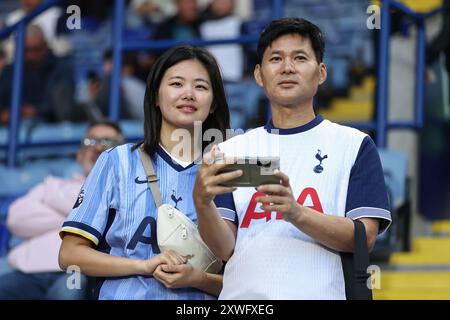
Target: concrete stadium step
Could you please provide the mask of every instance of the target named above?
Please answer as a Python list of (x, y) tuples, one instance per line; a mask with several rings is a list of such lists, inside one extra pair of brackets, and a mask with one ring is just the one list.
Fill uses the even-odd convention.
[(400, 2), (404, 3), (407, 6), (414, 10), (414, 11), (421, 12), (425, 13), (433, 10), (443, 5), (443, 1), (441, 0), (426, 0), (428, 1), (420, 0), (401, 0)]
[(450, 287), (445, 289), (421, 290), (413, 290), (407, 289), (382, 291), (384, 290), (375, 290), (373, 293), (373, 299), (376, 300), (450, 300)]
[(418, 288), (423, 289), (446, 288), (450, 289), (450, 271), (385, 271), (381, 270), (381, 289), (413, 289)]
[(439, 221), (434, 221), (432, 224), (432, 233), (435, 235), (450, 235), (450, 220), (437, 220)]
[(351, 87), (349, 92), (350, 100), (357, 101), (369, 101), (373, 99), (373, 92), (361, 87)]
[(425, 265), (423, 266), (431, 265), (435, 265), (450, 266), (450, 252), (437, 254), (433, 253), (414, 253), (396, 252), (391, 255), (389, 261), (390, 265)]
[(324, 110), (320, 112), (325, 118), (335, 122), (358, 121), (369, 121), (372, 119), (373, 111), (373, 102), (369, 100), (363, 101), (356, 101), (348, 99), (339, 98), (333, 100), (330, 109)]
[(450, 300), (450, 237), (442, 236), (450, 231), (450, 220), (434, 221), (432, 225), (433, 234), (440, 236), (426, 237), (418, 237), (413, 240), (412, 248), (412, 252), (396, 252), (391, 255), (389, 261), (388, 271), (382, 271), (380, 277), (380, 290), (373, 289), (374, 299), (379, 300)]
[(409, 272), (387, 271), (381, 271), (380, 290), (374, 289), (373, 294), (375, 300), (386, 300), (397, 299), (401, 300), (428, 299), (434, 299), (438, 300), (443, 299), (450, 299), (450, 271), (431, 271)]
[(427, 237), (419, 237), (413, 240), (412, 251), (410, 252), (396, 252), (391, 255), (389, 261), (391, 265), (395, 266), (420, 265), (428, 266), (437, 265), (450, 267), (450, 237), (443, 236), (447, 231), (450, 233), (450, 220), (442, 220), (440, 221), (433, 222), (432, 226), (433, 234), (442, 236)]
[(412, 249), (413, 247), (413, 252), (425, 254), (448, 254), (450, 251), (450, 237), (419, 237), (414, 239)]
[(373, 76), (365, 76), (360, 86), (352, 86), (349, 90), (349, 94), (348, 98), (337, 98), (333, 99), (329, 108), (321, 111), (320, 113), (326, 118), (332, 121), (339, 122), (349, 122), (368, 121), (372, 120), (374, 107), (373, 102), (376, 81)]
[(374, 93), (375, 91), (376, 80), (374, 76), (366, 76), (363, 80), (362, 84), (361, 89), (365, 90), (365, 91)]
[(363, 80), (361, 86), (352, 86), (349, 91), (349, 96), (350, 100), (366, 100), (370, 101), (373, 100), (375, 89), (376, 79), (372, 76), (366, 76)]
[[(399, 0), (399, 1), (415, 11), (425, 13), (433, 10), (443, 5), (443, 0), (426, 0), (428, 1), (420, 0)], [(372, 3), (379, 6), (380, 4), (380, 0), (373, 0)]]

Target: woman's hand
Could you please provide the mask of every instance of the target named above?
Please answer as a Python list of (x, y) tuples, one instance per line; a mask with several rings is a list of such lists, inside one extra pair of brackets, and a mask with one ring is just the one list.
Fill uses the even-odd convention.
[(176, 252), (172, 250), (167, 250), (149, 259), (145, 260), (141, 260), (142, 264), (142, 268), (143, 272), (142, 273), (146, 275), (154, 275), (155, 269), (160, 265), (169, 265), (167, 266), (176, 265), (181, 265), (187, 262), (186, 258)]
[(171, 265), (164, 264), (158, 265), (156, 269), (152, 275), (167, 288), (173, 289), (178, 288), (191, 287), (198, 288), (206, 277), (205, 273), (199, 270), (194, 268), (188, 263), (185, 264)]

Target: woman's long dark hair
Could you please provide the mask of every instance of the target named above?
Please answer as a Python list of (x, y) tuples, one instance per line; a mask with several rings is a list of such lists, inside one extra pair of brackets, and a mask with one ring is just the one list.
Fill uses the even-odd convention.
[[(196, 59), (205, 67), (209, 75), (213, 92), (213, 100), (211, 108), (215, 111), (209, 114), (207, 118), (202, 125), (202, 133), (209, 129), (218, 129), (222, 134), (224, 140), (226, 136), (226, 129), (229, 129), (230, 123), (230, 118), (228, 105), (226, 99), (223, 83), (219, 67), (214, 57), (207, 50), (186, 45), (181, 45), (170, 49), (157, 59), (152, 67), (147, 80), (147, 84), (144, 101), (144, 136), (143, 147), (150, 157), (154, 159), (160, 140), (160, 132), (162, 124), (162, 114), (160, 109), (157, 104), (158, 93), (162, 79), (167, 69), (184, 60)], [(211, 142), (202, 141), (202, 151)]]

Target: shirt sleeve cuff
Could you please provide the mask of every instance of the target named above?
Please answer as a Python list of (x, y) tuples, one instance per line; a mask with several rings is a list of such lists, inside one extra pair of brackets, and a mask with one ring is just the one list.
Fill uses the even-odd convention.
[(235, 223), (236, 223), (236, 212), (230, 209), (222, 207), (217, 208), (217, 209), (220, 215), (223, 219), (231, 221)]
[(101, 237), (101, 234), (95, 229), (85, 224), (77, 222), (71, 221), (66, 221), (63, 225), (62, 229), (59, 233), (60, 237), (63, 238), (65, 233), (70, 233), (79, 235), (89, 240), (95, 244), (97, 246)]
[(353, 220), (356, 220), (362, 218), (374, 218), (379, 219), (380, 223), (379, 229), (378, 233), (379, 235), (386, 231), (392, 222), (390, 211), (384, 209), (372, 207), (361, 207), (350, 210), (345, 215)]

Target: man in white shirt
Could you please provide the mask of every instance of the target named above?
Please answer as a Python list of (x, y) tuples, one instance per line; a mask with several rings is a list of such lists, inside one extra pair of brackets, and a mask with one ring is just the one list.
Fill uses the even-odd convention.
[(366, 229), (368, 249), (373, 247), (377, 235), (389, 226), (391, 219), (381, 163), (374, 143), (370, 137), (358, 130), (333, 123), (314, 113), (313, 102), (318, 86), (326, 80), (327, 70), (323, 62), (324, 40), (319, 28), (307, 20), (294, 18), (285, 18), (271, 22), (261, 34), (257, 51), (259, 60), (254, 73), (256, 81), (263, 89), (271, 104), (272, 119), (266, 125), (230, 139), (213, 148), (208, 160), (215, 160), (222, 152), (225, 157), (252, 157), (273, 156), (280, 157), (280, 169), (275, 173), (281, 184), (262, 185), (254, 189), (225, 187), (220, 185), (243, 174), (241, 170), (217, 174), (227, 164), (204, 162), (198, 173), (194, 194), (200, 233), (215, 255), (227, 261), (220, 299), (346, 299), (345, 283), (340, 253), (354, 251), (354, 220), (360, 220)]

